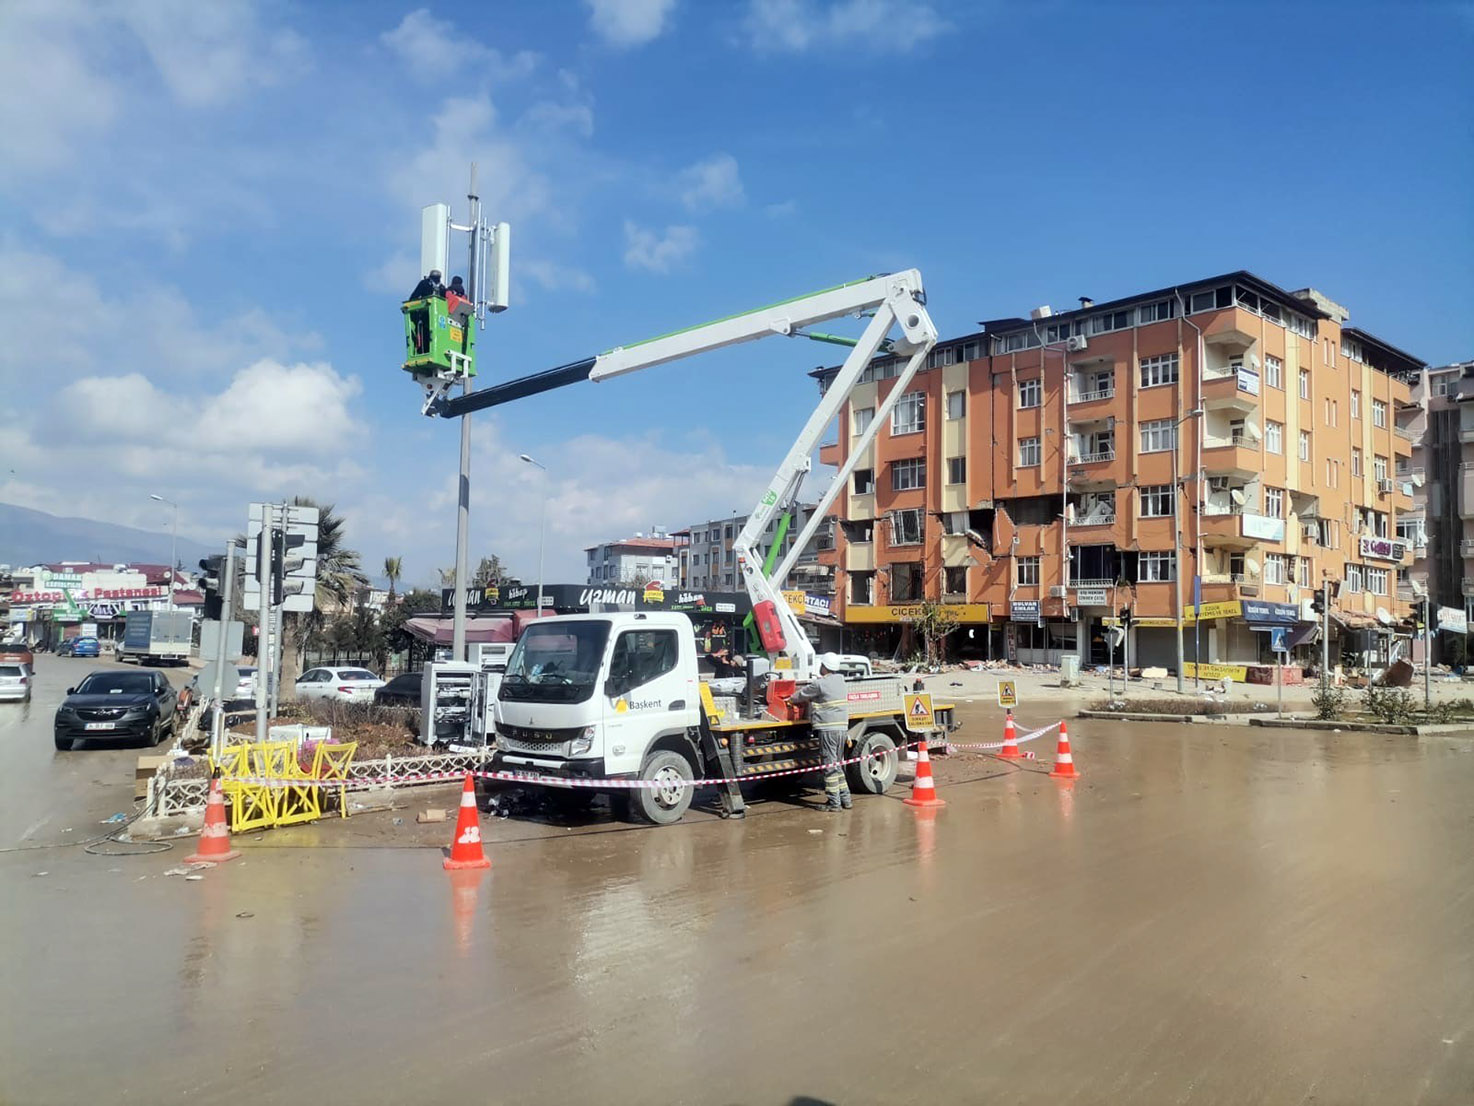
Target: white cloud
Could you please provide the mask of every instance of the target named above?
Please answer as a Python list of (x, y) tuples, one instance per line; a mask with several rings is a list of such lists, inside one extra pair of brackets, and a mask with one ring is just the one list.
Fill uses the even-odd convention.
[(618, 47), (630, 47), (642, 45), (656, 39), (666, 29), (668, 18), (675, 6), (675, 0), (584, 0), (590, 10), (590, 22), (594, 32), (607, 42)]
[(746, 200), (737, 161), (730, 154), (718, 153), (683, 170), (679, 176), (682, 203), (688, 210), (697, 211), (715, 208), (740, 206)]
[(547, 291), (571, 290), (581, 292), (593, 292), (596, 286), (592, 276), (580, 268), (560, 265), (545, 259), (522, 259), (517, 264), (517, 269), (520, 274)]
[(213, 0), (207, 4), (191, 0), (128, 0), (115, 8), (122, 23), (138, 37), (176, 100), (194, 108), (231, 102), (252, 87), (274, 85), (298, 76), (307, 69), (307, 44), (293, 29), (275, 26), (276, 16), (260, 19), (254, 0)]
[(687, 225), (668, 226), (663, 235), (654, 230), (641, 227), (627, 219), (624, 226), (626, 244), (624, 259), (626, 267), (664, 274), (689, 259), (699, 244), (699, 237), (695, 228)]
[(474, 67), (477, 76), (503, 81), (523, 80), (535, 71), (540, 61), (539, 55), (530, 51), (519, 51), (509, 57), (473, 39), (449, 22), (437, 19), (425, 8), (409, 12), (395, 29), (381, 34), (380, 39), (400, 59), (414, 78), (427, 82), (442, 82), (449, 75)]
[(591, 138), (594, 130), (594, 119), (592, 107), (585, 103), (561, 104), (550, 101), (544, 101), (535, 104), (527, 110), (518, 124), (546, 131), (566, 129), (583, 138)]
[(263, 359), (238, 372), (223, 392), (206, 400), (195, 419), (199, 437), (206, 443), (234, 443), (234, 448), (292, 455), (330, 455), (343, 450), (359, 438), (363, 430), (350, 407), (362, 388), (356, 377), (343, 377), (325, 363), (302, 363), (287, 365)]
[(798, 207), (797, 201), (793, 199), (785, 201), (766, 205), (763, 209), (763, 214), (771, 219), (787, 218), (797, 213)]
[(871, 52), (908, 51), (946, 31), (947, 25), (931, 3), (920, 0), (836, 0), (828, 4), (817, 0), (751, 0), (744, 27), (754, 48), (764, 52), (800, 52), (826, 46), (861, 47)]

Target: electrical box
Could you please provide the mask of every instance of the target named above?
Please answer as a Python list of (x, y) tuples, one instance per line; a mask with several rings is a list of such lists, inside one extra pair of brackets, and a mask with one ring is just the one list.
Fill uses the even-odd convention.
[(466, 745), (477, 743), (475, 719), (477, 694), (480, 672), (477, 666), (463, 662), (445, 661), (426, 665), (421, 688), (421, 743), (428, 746), (453, 744)]

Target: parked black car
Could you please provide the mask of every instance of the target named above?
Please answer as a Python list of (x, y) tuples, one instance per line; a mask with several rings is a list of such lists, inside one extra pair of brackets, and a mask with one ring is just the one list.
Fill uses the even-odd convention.
[(68, 689), (67, 697), (54, 716), (55, 745), (58, 750), (69, 750), (74, 740), (128, 740), (156, 744), (175, 733), (177, 695), (165, 676), (156, 671), (99, 671), (88, 675), (77, 687)]
[(376, 705), (419, 707), (421, 703), (423, 672), (414, 672), (396, 676), (375, 692), (374, 701)]

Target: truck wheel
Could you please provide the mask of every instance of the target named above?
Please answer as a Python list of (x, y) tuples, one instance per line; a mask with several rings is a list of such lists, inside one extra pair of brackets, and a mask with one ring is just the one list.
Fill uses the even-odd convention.
[(663, 825), (678, 822), (691, 804), (694, 790), (689, 784), (693, 777), (690, 763), (678, 753), (668, 750), (660, 750), (650, 756), (640, 774), (642, 779), (657, 781), (667, 786), (635, 789), (629, 792), (628, 806), (632, 821)]
[(880, 731), (869, 731), (857, 742), (849, 756), (858, 757), (875, 753), (882, 755), (847, 766), (846, 773), (851, 791), (869, 794), (884, 794), (895, 781), (898, 770), (898, 757), (894, 740), (887, 733)]

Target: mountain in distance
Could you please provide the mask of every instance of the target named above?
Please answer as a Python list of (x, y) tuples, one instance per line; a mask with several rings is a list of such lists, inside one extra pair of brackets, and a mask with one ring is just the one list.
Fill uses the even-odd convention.
[[(61, 517), (19, 506), (0, 503), (0, 563), (16, 568), (63, 561), (92, 561), (109, 564), (126, 563), (165, 564), (169, 555), (172, 540), (168, 532), (160, 533), (82, 518)], [(219, 551), (181, 537), (177, 544), (177, 561), (188, 569), (194, 568), (201, 558)]]

